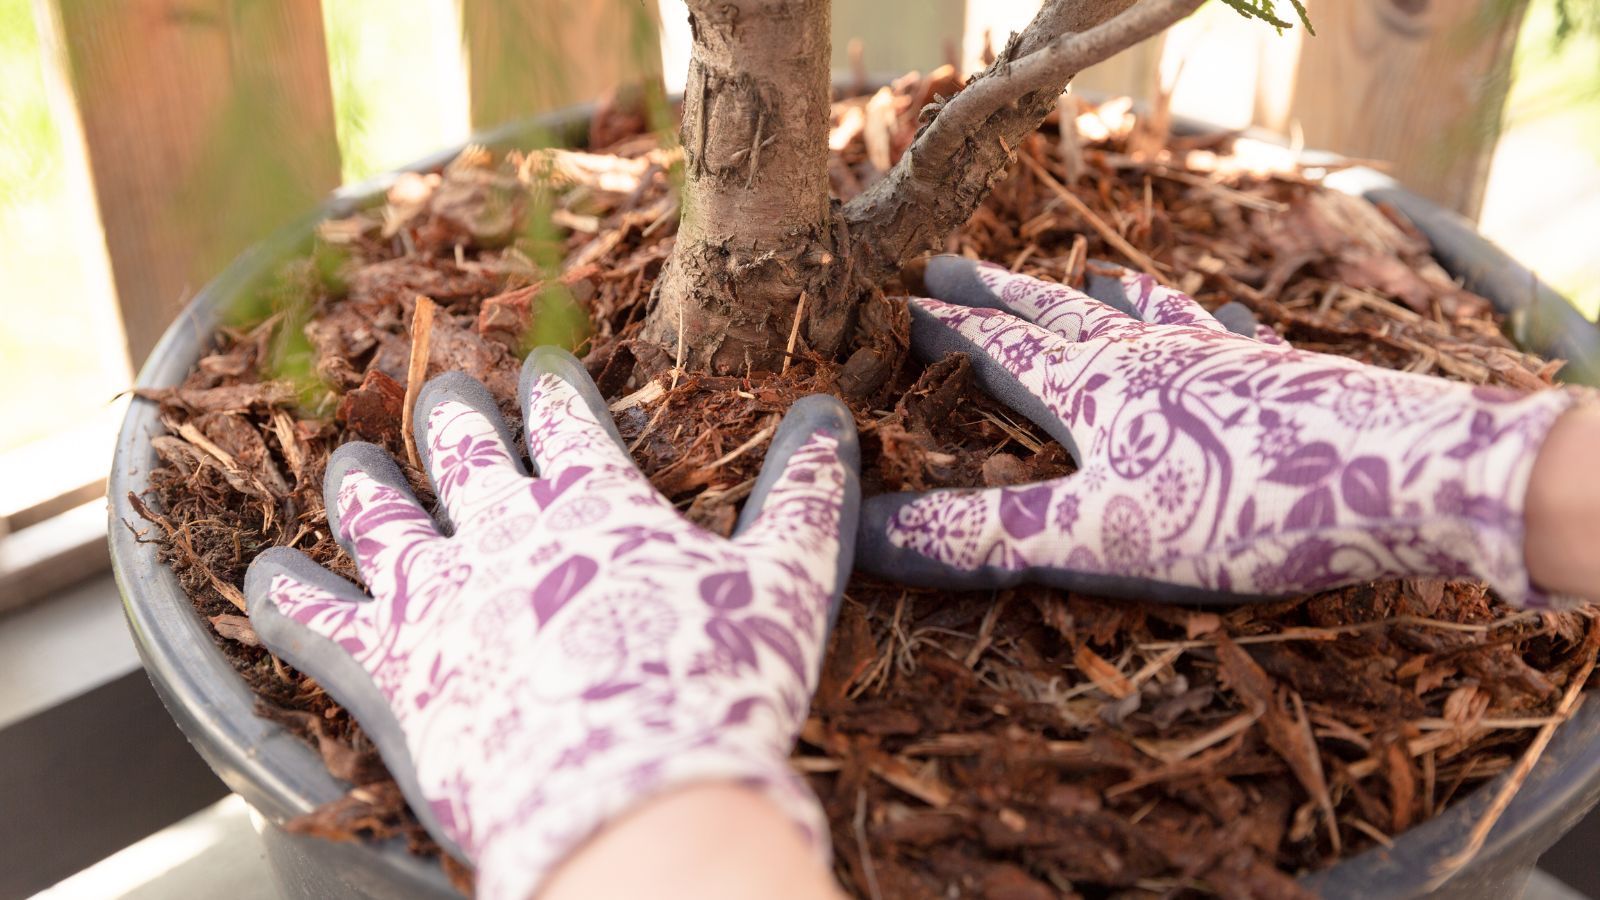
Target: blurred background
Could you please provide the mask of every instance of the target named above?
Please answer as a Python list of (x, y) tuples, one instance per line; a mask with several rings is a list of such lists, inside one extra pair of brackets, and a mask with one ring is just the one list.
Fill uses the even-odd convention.
[[(92, 711), (108, 704), (124, 711), (149, 753), (107, 764), (162, 770), (160, 797), (9, 882), (0, 874), (0, 898), (26, 895), (153, 833), (183, 857), (244, 820), (244, 809), (226, 805), (180, 834), (160, 829), (222, 795), (153, 702), (123, 630), (104, 555), (104, 473), (131, 376), (186, 300), (253, 240), (306, 212), (331, 190), (464, 142), (474, 130), (594, 97), (615, 85), (658, 72), (671, 92), (684, 83), (689, 39), (681, 0), (0, 0), (0, 470), (0, 769), (22, 774), (0, 776), (0, 820), (30, 770), (7, 752), (50, 766), (53, 735), (108, 728)], [(1291, 143), (1361, 157), (1466, 217), (1594, 318), (1600, 295), (1600, 42), (1586, 5), (1546, 0), (1324, 0), (1307, 3), (1319, 36), (1276, 32), (1213, 2), (1176, 29), (1080, 77), (1075, 89), (1146, 98), (1168, 92), (1175, 113), (1233, 128), (1266, 128)], [(970, 71), (1038, 8), (1037, 0), (834, 0), (835, 61), (839, 74), (889, 75), (951, 63)], [(116, 897), (170, 869), (127, 860), (59, 895)], [(0, 846), (11, 846), (9, 834), (42, 828), (41, 822), (0, 821)], [(82, 820), (57, 823), (85, 836)]]
[[(485, 0), (414, 0), (400, 8), (374, 0), (307, 2), (0, 0), (0, 270), (10, 298), (0, 325), (0, 384), (25, 387), (48, 371), (48, 388), (0, 392), (0, 454), (116, 416), (108, 407), (181, 303), (252, 239), (308, 208), (330, 189), (465, 141), (472, 129), (592, 96), (620, 79), (660, 70), (670, 91), (682, 85), (689, 50), (681, 0), (652, 4)], [(1359, 1), (1311, 5), (1322, 36), (1281, 35), (1214, 2), (1166, 36), (1079, 80), (1093, 90), (1147, 95), (1159, 86), (1172, 91), (1174, 111), (1229, 127), (1263, 126), (1306, 144), (1380, 161), (1409, 185), (1478, 220), (1483, 231), (1592, 315), (1600, 305), (1600, 261), (1583, 244), (1600, 226), (1600, 43), (1582, 24), (1562, 38), (1559, 0), (1466, 0), (1430, 4)], [(848, 72), (852, 37), (859, 40), (860, 66), (876, 75), (955, 60), (974, 68), (988, 34), (999, 44), (1038, 7), (1029, 0), (935, 0), (914, 4), (837, 0), (835, 59)], [(540, 39), (567, 53), (532, 52)], [(0, 494), (0, 514), (23, 501)]]

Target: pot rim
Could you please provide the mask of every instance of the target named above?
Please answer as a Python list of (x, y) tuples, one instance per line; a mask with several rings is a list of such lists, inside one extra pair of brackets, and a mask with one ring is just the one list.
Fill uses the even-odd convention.
[[(120, 430), (108, 483), (110, 555), (130, 631), (151, 682), (188, 739), (225, 784), (277, 826), (345, 794), (348, 788), (329, 773), (315, 750), (283, 727), (253, 714), (255, 699), (207, 631), (171, 569), (158, 560), (156, 545), (133, 531), (141, 520), (128, 496), (145, 492), (156, 457), (149, 439), (164, 432), (154, 403), (135, 397)], [(1383, 173), (1363, 167), (1343, 170), (1325, 179), (1330, 187), (1398, 208), (1432, 240), (1441, 265), (1509, 316), (1515, 340), (1531, 349), (1568, 358), (1571, 381), (1600, 384), (1600, 332), (1560, 295), (1480, 235), (1466, 219), (1406, 190)], [(334, 192), (322, 205), (246, 250), (195, 296), (161, 338), (137, 377), (138, 388), (170, 387), (181, 383), (208, 345), (226, 303), (276, 267), (323, 219), (347, 214), (380, 196), (401, 174), (438, 169), (461, 151), (456, 147)], [(1483, 864), (1543, 838), (1537, 852), (1572, 825), (1600, 792), (1600, 704), (1584, 704), (1558, 729), (1547, 750), (1497, 824), (1475, 861), (1455, 877), (1471, 877)], [(1438, 815), (1396, 837), (1393, 848), (1375, 848), (1300, 879), (1303, 886), (1330, 896), (1414, 896), (1426, 893), (1430, 866), (1456, 850), (1488, 806), (1504, 773)], [(500, 149), (527, 145), (530, 134), (571, 134), (588, 123), (596, 105), (582, 104), (512, 123), (475, 136), (472, 143)], [(453, 893), (439, 863), (411, 855), (397, 838), (377, 846), (382, 864), (429, 893)], [(1187, 132), (1227, 130), (1181, 118), (1174, 127)], [(1334, 154), (1305, 153), (1301, 157), (1313, 163), (1338, 159)]]

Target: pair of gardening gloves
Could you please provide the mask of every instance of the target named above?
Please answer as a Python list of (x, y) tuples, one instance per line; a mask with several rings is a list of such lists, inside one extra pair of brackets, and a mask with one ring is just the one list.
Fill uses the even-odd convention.
[(857, 437), (850, 412), (830, 396), (805, 397), (784, 417), (732, 537), (724, 539), (688, 523), (635, 466), (585, 368), (566, 352), (543, 347), (528, 357), (520, 387), (531, 478), (487, 390), (459, 373), (431, 380), (417, 401), (415, 445), (440, 500), (436, 515), (421, 506), (391, 458), (371, 444), (346, 444), (332, 456), (324, 484), (330, 529), (358, 566), (366, 592), (287, 548), (264, 551), (250, 568), (245, 586), (255, 631), (273, 652), (316, 679), (363, 723), (424, 825), (450, 853), (475, 862), (481, 897), (530, 898), (557, 865), (610, 821), (649, 799), (694, 782), (735, 781), (760, 790), (789, 815), (824, 859), (829, 837), (821, 806), (787, 763), (817, 681), (826, 636), (852, 565), (910, 583), (981, 589), (1034, 581), (1092, 593), (1203, 602), (1299, 593), (1388, 576), (1472, 576), (1486, 580), (1510, 602), (1541, 604), (1522, 561), (1523, 500), (1536, 453), (1548, 429), (1576, 397), (1560, 390), (1528, 395), (1381, 369), (1293, 348), (1229, 306), (1214, 317), (1191, 299), (1138, 273), (1092, 280), (1090, 294), (953, 257), (939, 257), (924, 274), (931, 299), (911, 299), (913, 349), (924, 358), (967, 352), (984, 387), (1061, 442), (1079, 463), (1075, 475), (1032, 485), (882, 496), (859, 502)]

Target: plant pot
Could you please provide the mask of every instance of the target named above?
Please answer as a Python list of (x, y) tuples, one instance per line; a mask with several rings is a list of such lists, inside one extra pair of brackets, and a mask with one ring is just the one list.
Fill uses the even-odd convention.
[[(156, 690), (192, 744), (222, 780), (261, 814), (258, 820), (281, 893), (290, 898), (457, 897), (438, 865), (412, 856), (396, 841), (380, 844), (343, 844), (286, 834), (281, 824), (345, 793), (313, 749), (283, 728), (253, 715), (253, 697), (216, 645), (171, 571), (158, 561), (155, 544), (141, 543), (125, 524), (140, 522), (127, 497), (146, 490), (148, 474), (158, 461), (150, 440), (162, 432), (155, 403), (135, 400), (121, 430), (109, 483), (111, 556), (133, 638)], [(1571, 381), (1600, 384), (1600, 333), (1557, 294), (1475, 232), (1470, 224), (1369, 170), (1348, 170), (1328, 180), (1338, 188), (1392, 204), (1411, 218), (1434, 242), (1442, 264), (1511, 317), (1516, 338), (1534, 351), (1575, 360), (1566, 373)], [(1515, 897), (1539, 856), (1600, 799), (1600, 704), (1587, 704), (1560, 731), (1498, 823), (1477, 859), (1444, 886), (1443, 895), (1465, 898)], [(392, 174), (335, 194), (321, 209), (246, 252), (200, 292), (159, 343), (138, 377), (141, 388), (178, 385), (204, 352), (224, 310), (307, 238), (317, 220), (348, 213), (382, 193), (396, 175)], [(1308, 887), (1329, 897), (1406, 898), (1425, 895), (1434, 865), (1457, 851), (1490, 802), (1496, 782), (1397, 838), (1393, 848), (1369, 851), (1305, 879)], [(523, 145), (535, 134), (581, 135), (590, 109), (575, 108), (481, 135), (477, 142), (495, 149)], [(454, 154), (442, 154), (410, 167), (418, 171), (440, 166)]]

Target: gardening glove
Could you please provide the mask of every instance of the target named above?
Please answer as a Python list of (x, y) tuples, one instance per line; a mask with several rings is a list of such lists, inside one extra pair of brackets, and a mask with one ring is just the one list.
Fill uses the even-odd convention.
[(988, 589), (1033, 581), (1091, 593), (1182, 602), (1240, 602), (1398, 576), (1478, 577), (1512, 603), (1540, 606), (1549, 601), (1530, 584), (1523, 557), (1524, 499), (1536, 453), (1557, 416), (1588, 395), (1562, 389), (1527, 394), (1388, 370), (1291, 347), (1245, 315), (1234, 333), (1189, 297), (1136, 272), (1092, 280), (1089, 294), (958, 257), (939, 257), (925, 271), (929, 299), (911, 299), (913, 349), (928, 360), (955, 350), (969, 355), (981, 386), (1056, 438), (1076, 459), (1077, 473), (1028, 486), (876, 496), (864, 505), (856, 559), (863, 569), (914, 584)]
[(574, 357), (549, 347), (533, 351), (520, 385), (529, 455), (540, 477), (528, 478), (491, 396), (477, 381), (451, 373), (428, 382), (417, 401), (415, 444), (440, 500), (438, 520), (422, 508), (388, 454), (367, 443), (344, 444), (330, 459), (324, 484), (329, 528), (355, 562), (368, 593), (288, 549), (265, 550), (247, 571), (246, 591), (253, 628), (271, 651), (313, 677), (354, 714), (374, 741), (422, 823), (447, 850), (476, 864), (480, 896), (524, 900), (580, 842), (646, 799), (692, 782), (733, 781), (757, 787), (788, 813), (824, 858), (828, 850), (826, 821), (815, 798), (787, 762), (818, 678), (823, 640), (849, 571), (859, 497), (857, 440), (851, 415), (833, 398), (805, 397), (784, 418), (732, 538), (716, 537), (683, 519), (635, 466), (596, 387)]

